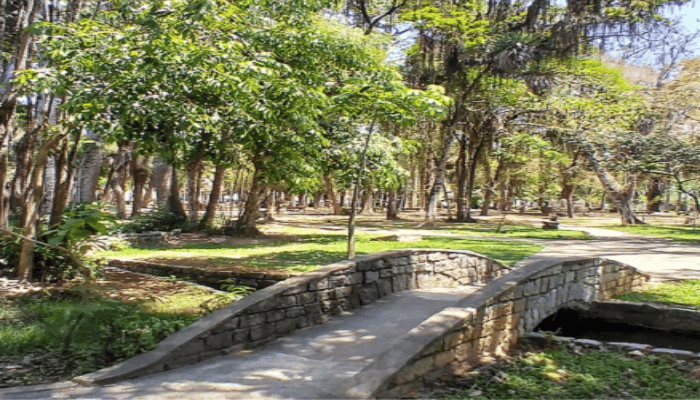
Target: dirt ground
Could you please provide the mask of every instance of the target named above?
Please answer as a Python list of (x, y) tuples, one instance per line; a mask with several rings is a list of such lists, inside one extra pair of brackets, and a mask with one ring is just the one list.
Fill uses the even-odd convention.
[(19, 282), (15, 279), (0, 278), (0, 298), (6, 298), (10, 299), (28, 296), (42, 296), (61, 297), (68, 292), (75, 294), (83, 290), (92, 290), (96, 289), (108, 296), (117, 300), (129, 302), (153, 298), (158, 298), (184, 291), (189, 287), (188, 283), (156, 277), (151, 277), (111, 268), (105, 268), (102, 272), (100, 278), (92, 282), (78, 281), (69, 281), (61, 283), (52, 284)]

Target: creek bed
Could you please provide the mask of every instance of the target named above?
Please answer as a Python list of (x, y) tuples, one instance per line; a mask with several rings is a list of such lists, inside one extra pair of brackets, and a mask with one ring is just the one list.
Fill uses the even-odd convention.
[(614, 321), (596, 314), (594, 310), (570, 309), (562, 309), (542, 321), (535, 330), (554, 332), (559, 336), (571, 337), (581, 339), (589, 339), (607, 342), (621, 342), (647, 344), (657, 347), (696, 352), (700, 352), (700, 330), (674, 329), (672, 325), (665, 328), (643, 326), (633, 318), (626, 322)]

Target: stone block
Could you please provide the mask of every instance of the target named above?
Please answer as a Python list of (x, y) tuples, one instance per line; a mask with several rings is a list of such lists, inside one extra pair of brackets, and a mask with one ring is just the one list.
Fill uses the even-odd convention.
[(305, 315), (306, 315), (306, 309), (305, 311), (304, 307), (301, 307), (297, 306), (299, 307), (292, 307), (286, 310), (285, 313), (285, 317), (288, 318), (292, 318), (299, 317)]
[(419, 288), (417, 281), (417, 277), (415, 275), (411, 275), (408, 280), (408, 290), (414, 290)]
[(335, 289), (334, 290), (334, 297), (335, 299), (339, 299), (347, 297), (353, 292), (353, 288), (350, 286), (345, 286), (343, 287), (339, 287)]
[(604, 344), (601, 342), (596, 340), (586, 339), (576, 339), (572, 341), (577, 344), (594, 347), (600, 347)]
[(368, 304), (378, 299), (378, 295), (377, 290), (375, 285), (367, 285), (369, 286), (364, 286), (360, 289), (357, 292), (360, 302), (364, 305)]
[(251, 313), (263, 313), (277, 308), (277, 300), (274, 296), (263, 300), (247, 310)]
[(334, 298), (334, 292), (331, 290), (324, 290), (316, 292), (315, 291), (316, 299), (319, 301), (325, 301)]
[(434, 367), (436, 368), (440, 368), (445, 366), (455, 361), (455, 355), (453, 350), (448, 350), (450, 351), (446, 351), (436, 354), (434, 357)]
[(250, 338), (253, 342), (272, 336), (274, 336), (275, 332), (275, 324), (267, 324), (263, 325), (257, 326), (250, 328), (250, 333), (249, 331)]
[(372, 263), (366, 261), (364, 262), (357, 263), (357, 270), (360, 271), (367, 271), (372, 269)]
[(266, 319), (265, 314), (261, 313), (256, 314), (252, 314), (243, 316), (241, 316), (240, 325), (239, 323), (240, 328), (247, 328), (253, 326), (264, 324)]
[(421, 356), (426, 356), (438, 353), (443, 351), (444, 350), (444, 346), (443, 341), (438, 339), (439, 340), (435, 340), (424, 349), (420, 352)]
[(408, 257), (397, 257), (392, 260), (393, 265), (396, 266), (404, 266), (408, 265), (409, 261)]
[(539, 293), (539, 283), (536, 281), (531, 281), (526, 283), (523, 286), (523, 294), (526, 296), (531, 296)]
[(668, 356), (680, 359), (692, 359), (696, 357), (695, 353), (690, 351), (670, 349), (664, 348), (654, 348), (650, 350), (651, 354), (662, 356)]
[(433, 356), (426, 356), (428, 357), (421, 358), (404, 368), (403, 373), (409, 376), (409, 380), (420, 377), (426, 374), (433, 366)]
[(430, 272), (420, 272), (417, 274), (416, 281), (417, 287), (422, 289), (425, 288), (431, 288), (433, 284), (432, 277)]
[(444, 260), (448, 259), (447, 255), (444, 253), (432, 252), (434, 253), (429, 253), (427, 256), (427, 260), (431, 262), (441, 261)]
[(402, 275), (394, 275), (392, 278), (392, 286), (393, 292), (397, 292), (407, 290), (408, 288), (408, 276), (404, 274), (400, 274)]
[(228, 347), (232, 345), (232, 332), (224, 332), (222, 333), (216, 334), (208, 336), (205, 340), (205, 347), (209, 350), (213, 350), (220, 349)]
[(350, 284), (359, 284), (363, 283), (364, 274), (361, 272), (357, 272), (350, 275)]
[(339, 276), (331, 276), (329, 279), (329, 288), (336, 288), (348, 285), (352, 282), (350, 282), (350, 277), (347, 275), (343, 275)]
[(391, 282), (389, 279), (383, 279), (376, 282), (377, 291), (379, 298), (384, 297), (392, 293), (392, 289)]
[(377, 281), (379, 278), (379, 272), (377, 271), (366, 271), (364, 274), (364, 283), (371, 283)]
[(288, 289), (283, 292), (282, 291), (282, 295), (292, 295), (301, 293), (303, 290), (302, 286), (296, 286)]
[(321, 308), (324, 313), (326, 313), (330, 312), (336, 308), (338, 307), (338, 302), (334, 300), (328, 300), (326, 301), (322, 301), (321, 304)]
[(266, 313), (266, 321), (269, 322), (274, 322), (285, 318), (285, 312), (281, 310), (274, 310)]
[(286, 308), (294, 306), (298, 305), (297, 304), (297, 300), (296, 296), (282, 296), (278, 298), (277, 306), (280, 308)]
[(304, 292), (306, 293), (302, 293), (297, 296), (297, 303), (300, 304), (308, 304), (312, 303), (316, 301), (316, 293), (310, 292)]
[(275, 332), (278, 333), (286, 333), (291, 331), (297, 328), (298, 319), (294, 318), (296, 319), (287, 319), (279, 321), (275, 323)]
[(342, 310), (346, 311), (356, 308), (352, 306), (352, 304), (348, 298), (344, 298), (336, 300), (338, 305)]
[(250, 329), (240, 329), (233, 331), (233, 335), (232, 337), (234, 344), (245, 343), (249, 341), (248, 339), (249, 335)]
[(239, 317), (233, 317), (227, 321), (217, 326), (212, 332), (213, 334), (220, 333), (226, 331), (230, 331), (235, 329), (238, 328), (239, 321)]
[(303, 306), (306, 311), (307, 315), (318, 315), (322, 314), (322, 309), (320, 304), (310, 304)]
[(319, 280), (314, 282), (310, 282), (308, 286), (310, 291), (315, 291), (327, 289), (329, 288), (329, 283), (328, 278), (323, 278)]
[(448, 334), (444, 336), (443, 340), (444, 346), (444, 350), (453, 349), (457, 347), (464, 339), (464, 332), (460, 331), (456, 331)]
[(379, 271), (379, 277), (382, 278), (387, 278), (392, 276), (393, 274), (392, 270), (386, 268)]
[(512, 311), (515, 313), (519, 313), (525, 310), (526, 304), (526, 299), (522, 298), (517, 300), (516, 300), (512, 302), (513, 307)]

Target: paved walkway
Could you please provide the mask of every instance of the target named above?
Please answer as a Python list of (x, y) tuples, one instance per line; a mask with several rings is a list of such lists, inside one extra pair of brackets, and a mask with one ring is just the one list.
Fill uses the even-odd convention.
[(700, 245), (679, 243), (666, 239), (630, 234), (617, 231), (596, 228), (566, 227), (559, 228), (585, 231), (591, 236), (592, 240), (530, 240), (546, 246), (542, 251), (520, 262), (515, 265), (524, 265), (531, 262), (547, 259), (555, 259), (575, 256), (588, 257), (604, 257), (630, 265), (642, 271), (651, 275), (652, 281), (657, 281), (681, 279), (700, 279)]
[[(284, 337), (263, 348), (224, 356), (199, 364), (102, 387), (83, 387), (68, 383), (50, 385), (44, 391), (37, 388), (20, 389), (13, 393), (0, 390), (0, 398), (5, 399), (185, 399), (244, 399), (322, 398), (344, 379), (355, 374), (405, 334), (430, 316), (458, 302), (478, 290), (478, 287), (468, 287), (458, 290), (403, 292), (386, 297), (370, 305), (344, 314), (323, 325)], [(689, 278), (700, 278), (700, 246), (680, 244), (664, 239), (651, 238), (595, 228), (562, 227), (566, 229), (586, 230), (593, 240), (540, 240), (501, 238), (505, 240), (520, 240), (539, 243), (546, 247), (543, 251), (517, 264), (522, 265), (539, 260), (565, 258), (576, 256), (591, 257), (603, 256), (629, 264), (652, 275), (653, 280)], [(462, 235), (425, 231), (398, 231), (385, 231), (392, 234), (399, 233), (458, 237)]]

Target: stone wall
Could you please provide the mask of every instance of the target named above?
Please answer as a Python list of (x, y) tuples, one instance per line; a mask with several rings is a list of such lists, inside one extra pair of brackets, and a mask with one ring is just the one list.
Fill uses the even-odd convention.
[(323, 322), (343, 311), (362, 306), (393, 292), (422, 288), (451, 287), (487, 282), (511, 272), (508, 267), (484, 256), (468, 251), (404, 249), (363, 256), (327, 266), (322, 269), (289, 279), (254, 293), (205, 317), (166, 339), (155, 349), (116, 365), (75, 379), (80, 384), (103, 384), (196, 363), (204, 359), (242, 349), (260, 346), (298, 329)]
[(256, 289), (262, 289), (273, 285), (290, 277), (299, 275), (302, 273), (291, 273), (287, 272), (271, 273), (240, 272), (232, 271), (221, 271), (188, 266), (174, 265), (137, 260), (111, 259), (108, 263), (109, 266), (146, 274), (160, 276), (174, 276), (178, 278), (187, 280), (218, 289), (224, 284), (229, 284), (252, 287)]
[(585, 305), (597, 300), (607, 299), (642, 284), (648, 277), (632, 268), (613, 261), (602, 259), (581, 259), (553, 262), (541, 262), (528, 265), (490, 283), (478, 293), (467, 298), (456, 307), (448, 308), (433, 316), (411, 331), (394, 346), (378, 357), (376, 361), (368, 366), (334, 390), (334, 398), (395, 398), (414, 393), (422, 388), (427, 381), (440, 377), (464, 374), (476, 365), (505, 355), (514, 348), (518, 336), (533, 329), (545, 318), (563, 306)]

